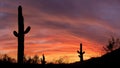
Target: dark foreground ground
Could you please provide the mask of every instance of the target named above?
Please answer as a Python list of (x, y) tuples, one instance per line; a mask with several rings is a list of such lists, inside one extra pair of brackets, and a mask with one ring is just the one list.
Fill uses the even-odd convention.
[(81, 63), (79, 62), (77, 62), (69, 64), (47, 64), (43, 65), (39, 64), (3, 64), (5, 63), (0, 64), (0, 68), (120, 68), (120, 48), (110, 53), (108, 53), (100, 57), (92, 58)]
[(40, 64), (2, 64), (0, 65), (1, 67), (0, 68), (120, 68), (120, 63), (102, 63), (104, 64), (100, 63), (102, 64), (92, 63), (84, 63), (86, 64), (82, 63), (83, 64), (79, 63), (76, 63), (72, 64), (47, 64), (44, 66)]

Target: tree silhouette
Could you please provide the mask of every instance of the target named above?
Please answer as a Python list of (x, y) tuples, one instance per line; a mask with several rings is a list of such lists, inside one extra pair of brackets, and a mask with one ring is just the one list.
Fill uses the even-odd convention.
[(61, 57), (54, 62), (57, 64), (65, 64), (64, 57)]
[(39, 61), (39, 56), (35, 55), (33, 58), (33, 62), (34, 64), (38, 64), (40, 60)]
[(86, 53), (82, 51), (82, 43), (80, 43), (80, 50), (76, 52), (80, 55), (78, 55), (80, 58), (80, 62), (83, 62), (83, 54)]
[(23, 61), (24, 64), (27, 63), (27, 59), (25, 55), (24, 54)]
[(110, 52), (111, 52), (116, 49), (120, 47), (120, 42), (119, 38), (110, 37), (112, 38), (110, 39), (107, 46), (103, 47), (104, 49), (107, 53)]
[(30, 30), (30, 26), (27, 27), (25, 31), (24, 30), (24, 19), (22, 15), (22, 7), (20, 5), (18, 8), (18, 32), (14, 31), (13, 33), (18, 39), (18, 63), (22, 64), (23, 63), (24, 55), (24, 35), (28, 33)]
[(40, 64), (40, 60), (38, 55), (36, 55), (32, 57), (29, 56), (29, 57), (24, 56), (24, 64)]
[(6, 54), (2, 55), (2, 57), (0, 59), (0, 63), (5, 64), (17, 63), (16, 62), (16, 60), (15, 59), (10, 57)]
[(33, 60), (30, 56), (26, 62), (26, 64), (33, 64)]

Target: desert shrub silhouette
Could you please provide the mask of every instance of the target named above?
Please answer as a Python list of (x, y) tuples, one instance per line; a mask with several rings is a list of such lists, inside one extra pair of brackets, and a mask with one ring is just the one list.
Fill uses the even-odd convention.
[(0, 59), (0, 64), (11, 64), (16, 63), (16, 60), (13, 58), (12, 58), (6, 54), (2, 55), (2, 57)]
[(112, 52), (112, 51), (117, 49), (120, 48), (120, 42), (119, 38), (111, 37), (110, 40), (109, 40), (107, 45), (102, 48), (107, 52), (107, 53)]

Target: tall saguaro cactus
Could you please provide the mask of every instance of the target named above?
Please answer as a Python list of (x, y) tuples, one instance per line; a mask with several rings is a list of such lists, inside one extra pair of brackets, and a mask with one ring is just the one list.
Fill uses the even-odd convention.
[(86, 52), (82, 51), (82, 43), (80, 43), (80, 50), (76, 52), (80, 53), (79, 54), (78, 56), (80, 57), (80, 62), (83, 62), (83, 54)]
[(24, 19), (22, 13), (22, 7), (20, 5), (18, 8), (18, 32), (14, 31), (13, 30), (13, 34), (18, 38), (18, 55), (17, 60), (18, 58), (18, 63), (22, 63), (21, 64), (23, 63), (24, 53), (24, 38), (25, 34), (27, 34), (30, 30), (30, 26), (27, 27), (25, 31), (24, 30)]

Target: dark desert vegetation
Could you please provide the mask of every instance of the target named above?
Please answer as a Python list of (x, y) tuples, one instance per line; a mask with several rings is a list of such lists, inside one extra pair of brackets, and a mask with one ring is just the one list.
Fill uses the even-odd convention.
[(86, 52), (82, 51), (82, 43), (80, 43), (80, 50), (76, 52), (80, 55), (78, 55), (80, 58), (80, 62), (83, 62), (83, 54)]
[(3, 55), (2, 56), (0, 59), (0, 64), (8, 64), (19, 65), (21, 64), (30, 66), (34, 65), (35, 68), (37, 67), (42, 68), (54, 68), (58, 67), (63, 68), (67, 67), (68, 68), (81, 68), (90, 67), (88, 68), (94, 67), (99, 68), (97, 67), (111, 66), (115, 66), (113, 67), (119, 66), (120, 68), (119, 63), (120, 65), (120, 43), (119, 39), (115, 39), (113, 36), (109, 41), (107, 46), (103, 47), (106, 52), (107, 53), (99, 57), (91, 58), (87, 60), (84, 60), (84, 58), (85, 50), (84, 52), (82, 46), (83, 46), (81, 42), (79, 47), (81, 48), (76, 52), (80, 55), (77, 56), (81, 59), (79, 60), (81, 61), (67, 64), (63, 62), (63, 60), (64, 58), (61, 59), (56, 62), (58, 62), (57, 64), (53, 63), (47, 63), (46, 58), (44, 54), (41, 55), (42, 58), (41, 58), (37, 55), (36, 55), (33, 57), (26, 57), (24, 54), (24, 42), (25, 34), (26, 34), (30, 31), (31, 27), (29, 25), (25, 30), (24, 27), (24, 19), (22, 13), (22, 8), (20, 5), (18, 8), (18, 32), (15, 31), (13, 32), (14, 34), (18, 39), (18, 53), (17, 58), (18, 56), (17, 60), (8, 56), (7, 54)]
[(22, 14), (22, 7), (20, 5), (18, 8), (18, 32), (14, 31), (13, 33), (18, 39), (18, 63), (22, 64), (23, 63), (24, 53), (24, 38), (25, 34), (27, 34), (30, 30), (31, 27), (29, 25), (24, 31), (24, 18)]

